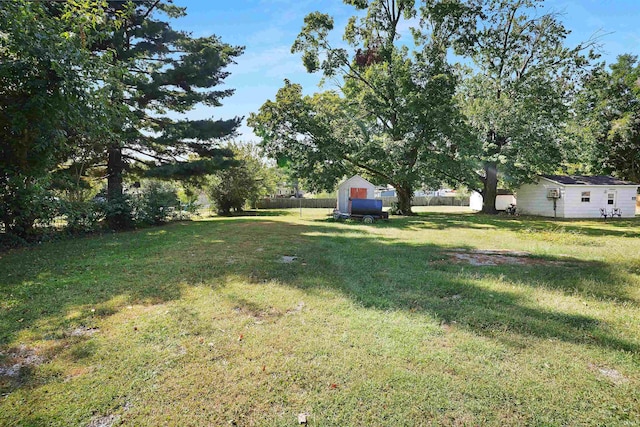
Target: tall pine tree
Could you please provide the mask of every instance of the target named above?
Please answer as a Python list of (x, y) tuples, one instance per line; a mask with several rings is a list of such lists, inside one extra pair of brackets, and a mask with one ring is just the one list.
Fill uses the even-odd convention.
[[(170, 21), (185, 15), (185, 8), (174, 6), (170, 0), (137, 0), (128, 2), (106, 1), (106, 15), (112, 19), (125, 16), (125, 23), (117, 28), (110, 36), (93, 46), (94, 52), (110, 52), (113, 58), (114, 72), (104, 83), (109, 90), (112, 104), (122, 106), (121, 114), (113, 116), (112, 135), (103, 147), (107, 167), (108, 199), (113, 206), (123, 205), (123, 175), (134, 168), (144, 168), (152, 176), (183, 178), (211, 173), (231, 163), (232, 152), (218, 147), (217, 141), (233, 135), (242, 118), (194, 120), (176, 118), (199, 105), (220, 106), (222, 99), (233, 94), (233, 90), (218, 88), (229, 74), (225, 69), (244, 49), (226, 44), (215, 36), (195, 38), (186, 32), (173, 29)], [(127, 224), (126, 209), (112, 209), (108, 219), (111, 227), (120, 228)]]

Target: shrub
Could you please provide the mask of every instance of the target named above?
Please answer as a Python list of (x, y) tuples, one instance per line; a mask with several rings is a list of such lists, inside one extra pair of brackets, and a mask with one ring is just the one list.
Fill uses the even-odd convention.
[(43, 228), (50, 225), (59, 212), (59, 203), (48, 188), (46, 179), (37, 179), (20, 175), (15, 175), (6, 180), (0, 189), (0, 220), (4, 226), (5, 232), (19, 237), (23, 239), (29, 239), (42, 232)]
[(108, 225), (111, 229), (120, 230), (131, 228), (135, 223), (135, 210), (134, 206), (135, 202), (129, 195), (123, 194), (122, 196), (114, 200), (109, 200), (105, 205), (105, 215), (108, 221)]
[(170, 184), (156, 181), (151, 181), (144, 186), (139, 197), (139, 204), (137, 207), (137, 220), (146, 224), (155, 225), (162, 224), (172, 217), (175, 207), (179, 205), (176, 188)]
[(3, 251), (23, 246), (29, 244), (26, 240), (14, 234), (8, 233), (4, 233), (0, 232), (0, 251)]
[(66, 230), (72, 233), (83, 233), (97, 231), (100, 227), (102, 222), (106, 217), (106, 213), (107, 207), (106, 203), (98, 199), (87, 201), (67, 201), (62, 203), (62, 212), (66, 217), (67, 223)]
[(217, 209), (219, 214), (224, 215), (229, 215), (232, 210), (236, 212), (242, 211), (247, 200), (254, 191), (255, 184), (252, 176), (244, 164), (234, 167), (218, 172), (212, 180), (212, 184), (209, 191), (209, 194)]
[(238, 161), (237, 165), (219, 171), (211, 178), (208, 191), (210, 199), (214, 202), (220, 214), (227, 215), (232, 211), (241, 212), (247, 203), (254, 209), (259, 199), (274, 191), (279, 178), (273, 167), (269, 167), (264, 161), (258, 147), (251, 144), (230, 143), (227, 148), (233, 151), (235, 157)]

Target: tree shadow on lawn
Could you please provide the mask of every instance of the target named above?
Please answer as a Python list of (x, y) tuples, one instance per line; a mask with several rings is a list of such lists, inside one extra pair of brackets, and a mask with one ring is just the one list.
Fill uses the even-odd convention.
[(288, 216), (294, 215), (289, 211), (285, 210), (269, 209), (268, 210), (262, 209), (253, 209), (251, 210), (246, 210), (239, 212), (233, 212), (228, 215), (211, 215), (211, 217), (231, 218), (254, 217), (258, 216), (263, 217)]
[[(380, 228), (417, 229), (431, 229), (444, 230), (452, 228), (489, 229), (500, 229), (508, 231), (523, 232), (549, 231), (554, 232), (560, 230), (567, 232), (589, 236), (603, 236), (640, 237), (640, 218), (618, 219), (558, 219), (528, 216), (489, 215), (478, 213), (453, 213), (421, 212), (414, 216), (391, 216), (389, 221), (378, 221), (375, 226)], [(358, 226), (359, 222), (354, 221), (345, 223), (354, 226)], [(324, 222), (332, 222), (334, 219), (323, 219), (315, 221)], [(634, 228), (633, 231), (623, 229)]]
[(61, 339), (68, 330), (81, 326), (91, 327), (97, 319), (111, 316), (124, 306), (133, 304), (152, 305), (181, 299), (184, 287), (205, 283), (209, 286), (221, 286), (223, 279), (231, 273), (244, 273), (260, 269), (255, 265), (273, 261), (268, 249), (275, 246), (290, 246), (285, 250), (278, 249), (277, 253), (291, 251), (290, 244), (298, 239), (293, 235), (285, 242), (278, 233), (284, 223), (268, 219), (264, 218), (238, 217), (226, 218), (222, 217), (212, 221), (185, 221), (127, 232), (104, 234), (46, 243), (34, 248), (30, 247), (9, 251), (0, 255), (0, 350), (14, 340), (21, 331), (32, 329), (47, 330), (45, 338)]
[[(489, 289), (485, 282), (489, 280), (511, 282), (517, 287), (544, 287), (587, 298), (631, 301), (626, 292), (627, 279), (607, 264), (561, 259), (548, 258), (549, 265), (482, 267), (437, 264), (446, 255), (446, 248), (430, 244), (412, 244), (369, 234), (367, 228), (341, 224), (304, 225), (264, 219), (232, 218), (213, 221), (174, 224), (165, 227), (47, 244), (33, 250), (14, 251), (0, 258), (0, 268), (7, 273), (0, 284), (0, 348), (12, 342), (22, 331), (32, 328), (49, 331), (45, 338), (59, 339), (71, 328), (79, 326), (91, 327), (95, 319), (112, 315), (128, 304), (157, 304), (181, 298), (186, 285), (223, 286), (227, 277), (243, 277), (256, 284), (271, 280), (302, 289), (325, 288), (338, 290), (363, 306), (381, 310), (395, 309), (424, 312), (478, 334), (492, 336), (497, 332), (511, 331), (518, 334), (632, 351), (637, 351), (636, 345), (614, 334), (602, 320), (585, 315), (549, 311), (517, 293)], [(289, 264), (279, 262), (282, 255), (294, 255), (299, 259)]]
[[(181, 287), (198, 283), (209, 276), (211, 270), (221, 272), (224, 266), (214, 266), (207, 260), (195, 262), (195, 253), (190, 242), (201, 240), (211, 248), (224, 243), (223, 236), (208, 233), (196, 222), (182, 222), (160, 227), (150, 228), (129, 232), (100, 235), (44, 244), (37, 248), (25, 248), (5, 253), (0, 259), (0, 268), (4, 273), (0, 285), (0, 346), (10, 343), (20, 331), (50, 323), (45, 329), (52, 330), (51, 338), (59, 339), (66, 329), (82, 326), (91, 326), (97, 319), (107, 317), (118, 311), (120, 305), (134, 304), (153, 305), (180, 298), (182, 293)], [(111, 302), (118, 297), (123, 299), (119, 302)], [(212, 229), (218, 229), (212, 221)]]
[[(458, 326), (485, 336), (493, 336), (495, 332), (511, 331), (518, 334), (542, 338), (555, 338), (563, 341), (593, 345), (630, 351), (638, 351), (637, 345), (611, 334), (605, 323), (601, 320), (585, 315), (556, 312), (541, 308), (536, 301), (514, 293), (489, 289), (482, 281), (502, 281), (518, 287), (539, 287), (556, 290), (590, 300), (594, 298), (611, 302), (622, 301), (638, 304), (626, 294), (626, 280), (604, 263), (546, 257), (540, 265), (480, 266), (439, 264), (447, 250), (436, 245), (413, 245), (377, 237), (344, 238), (319, 234), (313, 236), (314, 242), (308, 248), (309, 253), (301, 255), (307, 266), (285, 266), (286, 270), (272, 278), (303, 288), (322, 286), (339, 290), (364, 306), (382, 310), (397, 309), (426, 312), (440, 318), (444, 323), (456, 322)], [(332, 255), (322, 257), (324, 251)]]

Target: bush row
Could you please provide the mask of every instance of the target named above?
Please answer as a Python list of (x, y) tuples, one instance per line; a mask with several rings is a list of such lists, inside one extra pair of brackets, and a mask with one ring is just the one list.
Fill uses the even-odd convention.
[[(21, 246), (32, 242), (46, 240), (61, 231), (71, 234), (89, 233), (104, 230), (106, 226), (106, 217), (115, 212), (122, 212), (127, 219), (127, 228), (148, 225), (158, 225), (174, 219), (184, 219), (196, 210), (196, 205), (185, 206), (180, 204), (175, 187), (161, 182), (151, 182), (133, 194), (127, 194), (118, 200), (108, 203), (104, 197), (96, 197), (87, 201), (70, 201), (53, 197), (49, 191), (32, 192), (24, 209), (16, 210), (13, 214), (13, 222), (0, 231), (0, 250)], [(33, 227), (28, 230), (23, 230), (20, 224), (33, 223)], [(34, 222), (30, 217), (37, 218)]]

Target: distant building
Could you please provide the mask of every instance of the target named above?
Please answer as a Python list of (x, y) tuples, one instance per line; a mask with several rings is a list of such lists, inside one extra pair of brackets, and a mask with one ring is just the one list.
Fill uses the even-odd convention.
[(304, 192), (295, 184), (286, 183), (284, 182), (278, 183), (278, 184), (274, 193), (272, 196), (274, 198), (301, 198), (304, 196)]
[[(511, 204), (516, 205), (516, 198), (513, 192), (503, 189), (498, 189), (496, 199), (495, 205), (495, 209), (499, 211), (505, 211)], [(469, 207), (473, 210), (477, 211), (481, 211), (483, 206), (483, 197), (478, 191), (473, 191), (470, 196)]]

